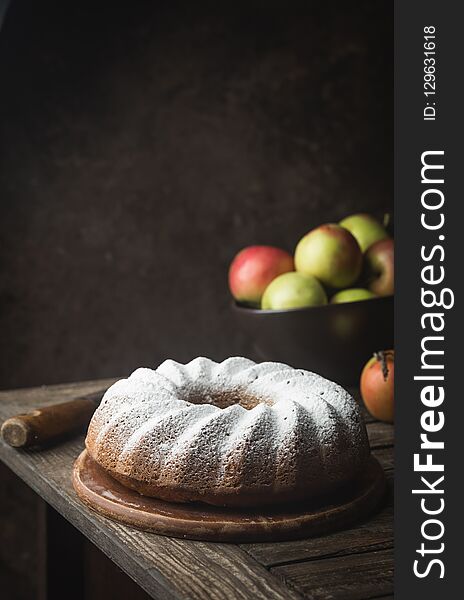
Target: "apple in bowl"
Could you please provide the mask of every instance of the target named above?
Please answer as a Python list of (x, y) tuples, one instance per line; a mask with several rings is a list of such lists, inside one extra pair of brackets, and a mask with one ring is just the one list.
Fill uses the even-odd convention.
[(272, 281), (265, 291), (262, 298), (261, 307), (264, 310), (280, 310), (319, 306), (327, 304), (327, 298), (325, 290), (316, 278), (310, 275), (306, 275), (296, 272), (290, 272), (281, 275)]
[(384, 226), (379, 221), (369, 214), (363, 213), (358, 213), (345, 218), (339, 224), (350, 232), (356, 239), (363, 253), (373, 244), (378, 241), (389, 238), (389, 236)]
[(394, 243), (393, 239), (385, 239), (377, 242), (370, 246), (365, 255), (365, 277), (368, 289), (379, 296), (386, 296), (394, 294)]
[(369, 290), (362, 288), (347, 288), (349, 289), (342, 290), (338, 292), (331, 298), (330, 303), (333, 304), (337, 304), (349, 302), (355, 302), (359, 301), (372, 299), (378, 297), (374, 293)]
[(363, 258), (360, 246), (352, 234), (346, 229), (337, 224), (329, 223), (320, 226), (306, 234), (298, 243), (295, 253), (295, 267), (298, 272), (315, 277), (327, 287), (337, 289), (351, 286), (358, 278), (361, 272)]
[(228, 275), (229, 287), (232, 294), (236, 301), (250, 306), (259, 307), (263, 293), (270, 283), (281, 274), (294, 270), (294, 264), (293, 257), (287, 252), (277, 247), (261, 245), (245, 247), (234, 258), (230, 266)]

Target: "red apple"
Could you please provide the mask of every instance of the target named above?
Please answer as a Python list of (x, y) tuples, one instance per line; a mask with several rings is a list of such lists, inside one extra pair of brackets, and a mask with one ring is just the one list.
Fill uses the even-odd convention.
[(361, 375), (360, 385), (361, 393), (365, 406), (373, 417), (380, 420), (393, 423), (394, 419), (394, 350), (386, 350), (388, 351), (377, 352), (366, 364)]
[(259, 306), (263, 293), (272, 280), (284, 273), (295, 270), (292, 256), (284, 250), (270, 246), (250, 246), (240, 251), (233, 260), (229, 269), (229, 287), (233, 296), (237, 301), (255, 306)]
[(394, 241), (391, 239), (385, 239), (375, 243), (369, 247), (365, 255), (366, 280), (368, 289), (380, 296), (386, 296), (394, 294)]
[(354, 236), (346, 229), (336, 224), (329, 223), (312, 230), (299, 241), (295, 253), (295, 264), (296, 270), (304, 274), (311, 275), (317, 278), (325, 285), (332, 288), (342, 288), (351, 286), (359, 277), (362, 266), (362, 252)]

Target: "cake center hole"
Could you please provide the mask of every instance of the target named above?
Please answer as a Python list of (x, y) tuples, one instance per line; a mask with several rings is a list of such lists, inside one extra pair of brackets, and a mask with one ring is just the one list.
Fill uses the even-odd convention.
[(266, 404), (271, 405), (271, 402), (265, 399), (259, 398), (242, 390), (237, 389), (233, 390), (217, 390), (212, 389), (208, 390), (196, 390), (190, 393), (186, 399), (190, 402), (196, 404), (211, 404), (221, 409), (225, 409), (233, 405), (238, 404), (247, 410), (250, 410), (254, 408), (259, 404)]

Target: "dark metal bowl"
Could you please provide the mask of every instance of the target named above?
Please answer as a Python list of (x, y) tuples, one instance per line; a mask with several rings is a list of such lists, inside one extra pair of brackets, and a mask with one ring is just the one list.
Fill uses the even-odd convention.
[(245, 307), (234, 303), (233, 308), (240, 327), (250, 339), (257, 359), (265, 361), (280, 361), (295, 367), (314, 371), (345, 386), (357, 385), (362, 368), (374, 351), (393, 348), (394, 334), (393, 321), (394, 303), (393, 296), (355, 302), (287, 310), (262, 310)]

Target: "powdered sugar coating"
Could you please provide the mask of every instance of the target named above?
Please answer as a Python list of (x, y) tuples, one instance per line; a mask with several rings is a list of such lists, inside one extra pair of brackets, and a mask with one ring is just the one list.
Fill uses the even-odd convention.
[(344, 389), (316, 374), (280, 363), (256, 363), (246, 358), (234, 357), (219, 363), (200, 357), (184, 365), (168, 359), (155, 370), (141, 368), (108, 389), (90, 424), (86, 444), (92, 457), (116, 478), (145, 494), (175, 501), (202, 500), (213, 504), (249, 505), (312, 497), (323, 494), (353, 479), (365, 465), (369, 452), (366, 430), (355, 401)]

